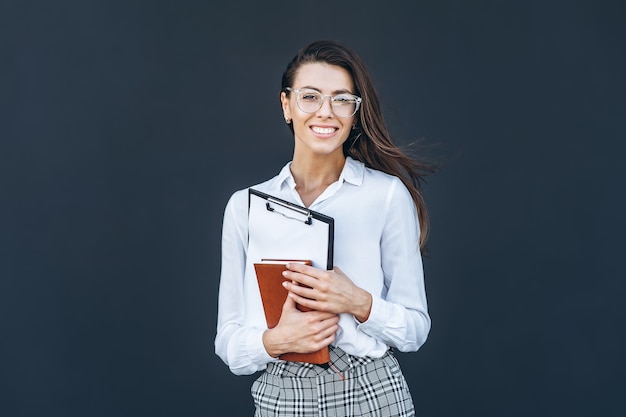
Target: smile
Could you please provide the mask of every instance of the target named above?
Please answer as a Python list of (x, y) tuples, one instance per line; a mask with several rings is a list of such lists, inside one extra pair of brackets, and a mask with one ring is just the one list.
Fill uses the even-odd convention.
[(310, 128), (316, 133), (321, 134), (330, 134), (334, 133), (337, 129), (338, 128), (327, 127), (329, 128), (317, 127), (315, 126)]

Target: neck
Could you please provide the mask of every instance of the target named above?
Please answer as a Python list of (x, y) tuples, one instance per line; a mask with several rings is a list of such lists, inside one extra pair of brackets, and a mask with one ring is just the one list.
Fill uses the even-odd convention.
[(345, 163), (345, 157), (341, 154), (336, 157), (327, 155), (322, 157), (317, 158), (308, 156), (307, 158), (297, 158), (295, 155), (291, 165), (291, 172), (296, 183), (296, 188), (305, 203), (310, 204), (331, 184), (338, 180)]

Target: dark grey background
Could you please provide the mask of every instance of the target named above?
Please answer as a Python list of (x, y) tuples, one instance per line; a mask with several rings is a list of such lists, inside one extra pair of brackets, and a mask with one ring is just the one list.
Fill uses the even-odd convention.
[(403, 145), (417, 138), (434, 145), (427, 153), (450, 163), (428, 180), (424, 190), (431, 213), (432, 233), (424, 269), (433, 324), (429, 339), (419, 352), (399, 355), (420, 416), (622, 416), (626, 411), (624, 368), (624, 323), (625, 103), (624, 6), (618, 1), (491, 1), (337, 2), (81, 1), (0, 1), (0, 415), (11, 416), (244, 416), (253, 413), (249, 389), (253, 377), (234, 377), (213, 351), (220, 258), (220, 232), (223, 207), (232, 191), (273, 176), (291, 156), (293, 139), (284, 125), (277, 97), (282, 70), (301, 45), (319, 38), (337, 39), (360, 51), (373, 74), (393, 136)]

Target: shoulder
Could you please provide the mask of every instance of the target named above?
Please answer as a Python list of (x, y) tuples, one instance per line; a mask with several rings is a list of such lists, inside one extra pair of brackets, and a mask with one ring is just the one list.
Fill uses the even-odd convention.
[(376, 202), (384, 213), (390, 214), (397, 213), (398, 210), (405, 211), (413, 211), (415, 208), (415, 203), (409, 190), (404, 183), (399, 177), (384, 172), (379, 170), (364, 166), (363, 171), (363, 180), (360, 188), (360, 192), (366, 195), (366, 198)]
[(248, 197), (248, 191), (249, 187), (245, 187), (247, 188), (237, 190), (233, 192), (229, 198), (226, 206), (228, 211), (229, 208), (234, 208), (242, 206), (247, 205)]
[(356, 186), (363, 188), (368, 191), (373, 188), (379, 187), (385, 189), (394, 186), (394, 183), (401, 183), (399, 178), (374, 168), (368, 166), (363, 162), (348, 156), (346, 159), (346, 163), (342, 175), (346, 181)]
[(399, 178), (395, 176), (376, 169), (365, 166), (364, 169), (364, 174), (366, 178), (373, 182), (377, 182), (382, 184), (389, 185), (397, 181), (401, 182)]
[(369, 192), (371, 188), (375, 188), (379, 191), (385, 191), (384, 194), (391, 193), (405, 193), (410, 194), (407, 188), (399, 177), (389, 174), (379, 170), (367, 167), (364, 167), (363, 185)]
[(278, 176), (269, 179), (235, 191), (230, 196), (226, 205), (226, 210), (233, 210), (238, 212), (247, 211), (249, 204), (249, 193), (251, 188), (263, 192), (270, 193), (275, 188)]

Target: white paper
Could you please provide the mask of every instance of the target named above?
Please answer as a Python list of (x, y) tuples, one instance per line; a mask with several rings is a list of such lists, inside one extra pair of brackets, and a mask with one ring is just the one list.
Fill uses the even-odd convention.
[(263, 259), (294, 259), (311, 260), (313, 266), (323, 269), (327, 268), (329, 248), (329, 234), (332, 241), (332, 228), (330, 224), (315, 218), (310, 218), (310, 224), (305, 223), (309, 217), (305, 212), (299, 212), (269, 200), (272, 211), (267, 209), (268, 199), (250, 192), (248, 258), (252, 263), (259, 262)]

